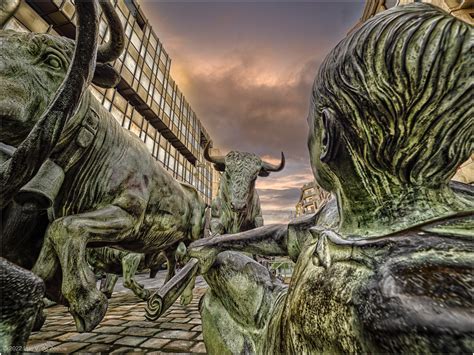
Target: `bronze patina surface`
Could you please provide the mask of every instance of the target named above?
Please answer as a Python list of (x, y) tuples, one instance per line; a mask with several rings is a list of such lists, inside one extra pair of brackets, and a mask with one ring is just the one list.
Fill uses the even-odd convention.
[[(335, 196), (320, 212), (285, 225), (269, 225), (241, 233), (200, 240), (191, 244), (188, 255), (199, 260), (200, 270), (210, 287), (202, 302), (203, 334), (207, 349), (211, 354), (240, 353), (274, 354), (349, 353), (441, 353), (472, 352), (474, 323), (472, 297), (474, 202), (472, 187), (452, 189), (448, 182), (457, 169), (473, 152), (473, 107), (469, 102), (474, 64), (472, 53), (473, 27), (430, 5), (418, 3), (390, 9), (375, 16), (351, 33), (332, 50), (322, 65), (314, 83), (308, 120), (309, 130), (308, 148), (315, 177), (319, 184)], [(230, 250), (266, 255), (288, 255), (297, 263), (288, 289), (273, 278), (267, 270), (252, 259)]]

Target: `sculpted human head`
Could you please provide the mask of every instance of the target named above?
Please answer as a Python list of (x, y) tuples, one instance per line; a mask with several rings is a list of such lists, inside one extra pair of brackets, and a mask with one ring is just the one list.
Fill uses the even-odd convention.
[(330, 53), (321, 66), (313, 86), (311, 107), (308, 119), (310, 129), (308, 142), (312, 165), (317, 181), (325, 188), (332, 191), (351, 188), (360, 190), (374, 196), (380, 195), (397, 186), (437, 188), (446, 184), (455, 173), (457, 167), (469, 157), (473, 150), (474, 125), (473, 120), (473, 106), (470, 100), (469, 90), (472, 85), (473, 57), (472, 27), (431, 5), (418, 3), (389, 9), (372, 18), (338, 44)]

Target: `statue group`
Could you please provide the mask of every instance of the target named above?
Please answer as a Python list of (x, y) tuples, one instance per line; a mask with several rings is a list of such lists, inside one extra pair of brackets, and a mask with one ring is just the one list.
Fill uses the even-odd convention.
[[(56, 36), (1, 31), (1, 172), (2, 244), (1, 275), (2, 316), (0, 326), (3, 348), (24, 344), (34, 323), (40, 327), (43, 290), (50, 299), (68, 306), (79, 331), (90, 331), (102, 320), (107, 308), (107, 297), (95, 287), (96, 279), (87, 261), (89, 248), (106, 248), (117, 247), (135, 254), (134, 269), (151, 265), (144, 256), (177, 249), (179, 242), (189, 246), (185, 258), (192, 259), (210, 287), (201, 301), (204, 340), (209, 353), (298, 353), (472, 352), (474, 327), (472, 297), (474, 194), (472, 186), (448, 183), (458, 167), (474, 152), (474, 121), (472, 109), (473, 27), (433, 6), (419, 3), (392, 8), (373, 17), (350, 33), (329, 54), (317, 73), (311, 95), (308, 146), (315, 179), (335, 197), (315, 214), (284, 224), (264, 226), (254, 179), (284, 168), (284, 157), (279, 165), (272, 165), (249, 153), (230, 152), (227, 156), (211, 156), (207, 147), (204, 154), (223, 174), (219, 194), (212, 204), (211, 238), (203, 238), (206, 207), (194, 188), (173, 179), (149, 154), (141, 141), (122, 129), (86, 88), (92, 83), (104, 87), (116, 86), (119, 76), (110, 64), (123, 51), (124, 33), (112, 6), (106, 1), (99, 1), (111, 29), (110, 42), (97, 46), (97, 1), (77, 1), (77, 42)], [(290, 257), (296, 265), (289, 287), (273, 277), (267, 269), (243, 253)], [(0, 20), (5, 23), (13, 10), (2, 4)], [(131, 281), (130, 286), (145, 299), (150, 295)]]

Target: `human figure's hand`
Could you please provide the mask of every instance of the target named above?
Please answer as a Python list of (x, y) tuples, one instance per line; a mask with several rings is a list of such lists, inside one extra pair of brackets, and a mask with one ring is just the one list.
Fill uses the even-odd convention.
[(201, 275), (207, 273), (214, 263), (218, 253), (218, 249), (211, 245), (210, 244), (211, 238), (205, 238), (192, 243), (189, 245), (187, 255), (186, 253), (186, 258), (194, 258), (198, 259), (199, 263), (199, 271)]

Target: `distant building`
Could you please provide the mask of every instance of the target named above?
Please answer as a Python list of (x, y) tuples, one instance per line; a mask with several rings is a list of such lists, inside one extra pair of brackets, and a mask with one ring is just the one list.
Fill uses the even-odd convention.
[(331, 194), (323, 189), (314, 181), (312, 181), (303, 185), (301, 189), (300, 198), (299, 202), (296, 205), (296, 216), (298, 217), (302, 215), (314, 213), (331, 198)]
[(472, 154), (470, 158), (458, 168), (458, 169), (452, 180), (468, 184), (474, 184), (474, 154)]
[[(126, 34), (125, 49), (121, 57), (112, 63), (121, 76), (121, 80), (118, 86), (112, 89), (104, 89), (91, 85), (91, 92), (124, 128), (130, 131), (143, 140), (151, 155), (161, 164), (178, 180), (193, 185), (206, 202), (210, 205), (212, 197), (214, 168), (203, 157), (203, 148), (210, 139), (209, 135), (183, 94), (170, 75), (171, 59), (147, 19), (136, 0), (111, 0), (122, 23)], [(4, 29), (26, 32), (48, 33), (74, 38), (75, 34), (75, 7), (71, 0), (24, 0), (15, 14), (7, 23)], [(99, 24), (99, 44), (108, 39), (109, 31), (102, 13)]]

